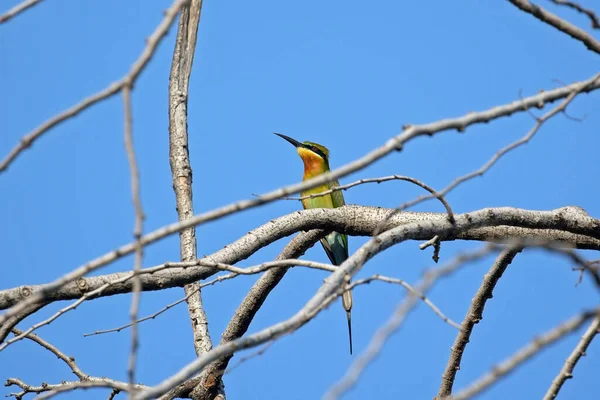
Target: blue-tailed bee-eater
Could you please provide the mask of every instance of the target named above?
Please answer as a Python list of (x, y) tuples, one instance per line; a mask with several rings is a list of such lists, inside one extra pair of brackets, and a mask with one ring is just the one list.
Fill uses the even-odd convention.
[[(301, 143), (292, 138), (279, 133), (274, 133), (289, 142), (295, 147), (304, 164), (304, 168), (303, 181), (307, 180), (323, 173), (330, 171), (329, 162), (329, 153), (328, 149), (321, 145), (307, 141)], [(340, 266), (348, 257), (348, 242), (347, 235), (336, 232), (331, 232), (320, 241), (329, 259), (333, 265)], [(302, 199), (303, 209), (320, 208), (334, 208), (342, 206), (345, 204), (342, 191), (338, 190), (324, 195)], [(352, 338), (351, 321), (352, 295), (349, 289), (342, 294), (342, 304), (346, 312), (347, 317), (350, 349), (350, 354), (352, 354)], [(338, 180), (329, 183), (321, 185), (305, 191), (301, 193), (301, 197), (320, 193), (328, 190), (335, 186), (339, 186)]]

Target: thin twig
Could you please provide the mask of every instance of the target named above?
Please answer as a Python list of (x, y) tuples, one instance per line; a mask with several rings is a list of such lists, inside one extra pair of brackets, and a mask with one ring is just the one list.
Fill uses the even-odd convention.
[(42, 0), (27, 0), (18, 4), (4, 14), (0, 16), (0, 24), (6, 22), (17, 15), (39, 3)]
[[(344, 377), (328, 390), (323, 399), (330, 400), (338, 399), (353, 386), (355, 385), (363, 372), (371, 362), (381, 351), (386, 342), (391, 335), (398, 330), (401, 325), (410, 311), (418, 304), (417, 299), (418, 297), (413, 294), (406, 298), (396, 309), (393, 314), (383, 326), (378, 329), (371, 339), (366, 349), (352, 364), (348, 369)], [(421, 293), (427, 293), (439, 279), (451, 275), (459, 268), (469, 263), (480, 259), (488, 255), (495, 250), (493, 246), (487, 245), (473, 252), (460, 254), (450, 262), (444, 266), (434, 270), (426, 271), (424, 277), (414, 288)]]
[(528, 13), (540, 20), (560, 31), (581, 42), (590, 50), (600, 54), (600, 42), (598, 41), (592, 36), (578, 27), (551, 13), (539, 6), (533, 4), (526, 0), (508, 0), (514, 5), (523, 11)]
[[(447, 316), (428, 298), (421, 292), (414, 288), (404, 280), (376, 274), (368, 278), (358, 280), (350, 286), (353, 287), (374, 281), (379, 281), (387, 283), (400, 285), (421, 300), (438, 316), (445, 322), (457, 329), (461, 330), (461, 325), (457, 323)], [(243, 275), (254, 273), (274, 268), (279, 268), (287, 266), (301, 266), (332, 272), (337, 268), (328, 264), (323, 264), (311, 262), (306, 262), (303, 260), (288, 260), (293, 262), (288, 263), (287, 260), (281, 260), (287, 262), (283, 263), (274, 262), (271, 264), (267, 263), (263, 264), (266, 268), (260, 270), (254, 269), (250, 271), (246, 268)], [(185, 297), (169, 304), (160, 310), (136, 321), (139, 323), (155, 318), (169, 309), (185, 301)], [(92, 333), (84, 334), (85, 337), (102, 334), (117, 332), (132, 326), (132, 322), (118, 327), (104, 330), (96, 331)], [(243, 274), (236, 273), (232, 273), (223, 277), (232, 277)], [(213, 283), (213, 281), (200, 285), (203, 287)]]
[[(31, 393), (42, 394), (36, 397), (37, 400), (49, 399), (60, 393), (81, 389), (94, 388), (106, 388), (121, 391), (127, 391), (128, 386), (126, 383), (114, 381), (104, 378), (99, 378), (93, 380), (75, 381), (63, 381), (58, 384), (49, 384), (44, 382), (39, 386), (30, 385), (17, 378), (9, 378), (4, 385), (8, 387), (13, 385), (19, 387), (23, 390), (18, 393), (10, 393), (5, 397), (14, 397), (18, 400), (22, 399), (26, 394)], [(140, 385), (139, 385), (139, 390), (145, 387)]]
[[(4, 386), (10, 386), (14, 385), (19, 387), (23, 390), (18, 393), (11, 393), (8, 395), (20, 400), (26, 393), (40, 393), (45, 392), (45, 395), (39, 398), (48, 398), (60, 392), (76, 390), (80, 388), (101, 387), (113, 388), (113, 391), (141, 390), (147, 386), (139, 385), (129, 386), (125, 383), (107, 378), (94, 377), (84, 373), (76, 363), (74, 357), (69, 357), (57, 348), (37, 335), (29, 334), (25, 334), (26, 338), (35, 342), (53, 354), (59, 359), (64, 362), (77, 377), (80, 381), (64, 381), (59, 384), (50, 384), (44, 383), (40, 386), (34, 386), (27, 384), (21, 380), (16, 378), (8, 378)], [(22, 335), (26, 333), (13, 327), (12, 332), (16, 335)]]
[(486, 374), (479, 378), (464, 389), (452, 396), (452, 400), (466, 400), (480, 394), (527, 361), (538, 354), (547, 347), (580, 328), (583, 324), (595, 315), (597, 311), (587, 311), (579, 314), (562, 323), (549, 331), (534, 339), (525, 346), (517, 351), (511, 356), (494, 367)]
[(405, 288), (409, 293), (411, 295), (421, 300), (439, 317), (446, 323), (459, 330), (461, 330), (461, 325), (457, 323), (445, 315), (423, 292), (409, 284), (405, 281), (401, 279), (388, 277), (377, 274), (370, 277), (357, 280), (348, 287), (353, 288), (356, 286), (369, 283), (373, 281), (379, 281), (392, 284), (397, 284)]
[(412, 177), (396, 175), (376, 178), (365, 178), (345, 185), (337, 186), (319, 193), (311, 194), (300, 197), (286, 197), (286, 199), (293, 200), (303, 200), (326, 195), (336, 191), (343, 191), (356, 186), (368, 183), (381, 183), (392, 180), (400, 180), (412, 183), (426, 190), (431, 194), (432, 198), (438, 198), (448, 213), (448, 218), (451, 222), (455, 219), (451, 208), (443, 196), (434, 189), (423, 182)]
[[(75, 362), (75, 358), (67, 356), (57, 348), (37, 335), (33, 334), (29, 334), (24, 337), (38, 344), (49, 351), (53, 354), (59, 359), (63, 361), (80, 380), (86, 380), (89, 376), (82, 371)], [(16, 335), (20, 335), (24, 333), (22, 330), (13, 327), (12, 332)]]
[[(535, 125), (521, 138), (498, 151), (484, 164), (478, 169), (455, 179), (445, 188), (438, 193), (438, 196), (444, 197), (451, 191), (463, 183), (477, 177), (481, 177), (505, 155), (515, 149), (529, 142), (539, 130), (546, 121), (557, 114), (565, 111), (567, 107), (580, 92), (587, 90), (588, 85), (596, 85), (600, 80), (600, 72), (572, 91), (571, 91), (564, 101), (544, 115), (539, 118), (532, 116), (536, 121)], [(398, 212), (414, 206), (426, 200), (432, 199), (436, 197), (432, 195), (424, 195), (402, 204), (395, 209)], [(529, 112), (531, 107), (526, 107), (527, 99), (521, 97), (523, 104), (523, 110)], [(544, 102), (540, 102), (536, 107), (540, 108), (544, 106)], [(392, 213), (389, 218), (393, 217)]]
[(124, 107), (124, 141), (130, 169), (131, 182), (132, 202), (135, 210), (134, 237), (137, 243), (134, 260), (134, 269), (132, 299), (130, 310), (130, 318), (132, 322), (131, 343), (131, 347), (128, 366), (128, 376), (132, 393), (135, 380), (135, 372), (137, 353), (139, 343), (138, 339), (137, 318), (139, 307), (141, 292), (141, 281), (139, 273), (142, 269), (143, 247), (141, 240), (143, 229), (144, 214), (141, 202), (139, 178), (139, 171), (137, 163), (133, 144), (132, 125), (131, 83), (123, 86), (122, 90)]
[(550, 0), (554, 3), (558, 5), (563, 5), (585, 15), (590, 19), (592, 29), (600, 29), (600, 21), (596, 15), (593, 10), (585, 8), (577, 3), (566, 0)]
[(573, 351), (566, 360), (561, 370), (552, 383), (544, 397), (544, 400), (551, 400), (555, 399), (565, 382), (573, 377), (573, 371), (577, 363), (582, 356), (585, 355), (587, 349), (593, 339), (600, 331), (600, 311), (598, 311), (595, 317)]
[(142, 52), (127, 74), (118, 81), (114, 82), (104, 89), (86, 98), (77, 104), (48, 120), (21, 138), (19, 142), (0, 163), (0, 173), (4, 172), (11, 164), (23, 151), (29, 147), (46, 132), (63, 122), (77, 115), (91, 106), (116, 94), (127, 85), (133, 85), (154, 54), (158, 45), (167, 33), (181, 7), (191, 0), (175, 0), (169, 8), (165, 11), (163, 19), (146, 41), (146, 45)]
[[(266, 262), (256, 266), (245, 268), (241, 268), (220, 263), (212, 263), (208, 262), (204, 265), (216, 267), (222, 270), (233, 272), (231, 274), (223, 275), (213, 280), (200, 284), (201, 288), (208, 286), (220, 281), (233, 278), (240, 275), (251, 275), (260, 273), (275, 268), (298, 266), (331, 272), (335, 271), (337, 267), (327, 264), (304, 260), (290, 259), (284, 259), (271, 262)], [(153, 319), (166, 311), (187, 300), (194, 293), (191, 293), (186, 296), (174, 302), (169, 304), (158, 311), (136, 321), (138, 323)], [(88, 333), (83, 335), (85, 337), (108, 333), (117, 332), (132, 326), (132, 322), (118, 327), (96, 331), (92, 333)]]

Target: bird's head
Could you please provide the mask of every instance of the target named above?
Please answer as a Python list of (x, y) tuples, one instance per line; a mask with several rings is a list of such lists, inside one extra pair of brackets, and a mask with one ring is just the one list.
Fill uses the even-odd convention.
[(329, 169), (329, 152), (327, 148), (317, 143), (307, 141), (303, 142), (300, 142), (288, 136), (278, 133), (274, 133), (278, 136), (284, 139), (294, 146), (304, 163), (306, 170), (325, 170)]

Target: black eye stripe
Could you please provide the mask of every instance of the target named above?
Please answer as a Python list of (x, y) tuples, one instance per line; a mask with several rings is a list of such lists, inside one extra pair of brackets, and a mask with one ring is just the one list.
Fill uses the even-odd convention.
[(327, 157), (320, 149), (315, 146), (313, 146), (312, 145), (311, 150), (317, 154), (325, 160), (327, 159)]

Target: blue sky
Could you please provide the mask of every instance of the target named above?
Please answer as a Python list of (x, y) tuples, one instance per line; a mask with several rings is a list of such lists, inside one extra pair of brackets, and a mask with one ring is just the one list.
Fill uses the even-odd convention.
[[(302, 164), (289, 144), (272, 135), (273, 131), (324, 144), (330, 149), (332, 166), (340, 166), (383, 144), (405, 124), (427, 123), (506, 103), (541, 90), (589, 78), (597, 72), (594, 57), (584, 46), (503, 2), (374, 2), (229, 2), (205, 1), (189, 97), (190, 154), (194, 173), (194, 207), (198, 213), (300, 180)], [(50, 281), (90, 259), (131, 240), (134, 218), (123, 138), (122, 100), (117, 95), (50, 131), (0, 176), (3, 269), (1, 289)], [(47, 119), (120, 78), (134, 62), (170, 1), (67, 2), (47, 0), (0, 27), (0, 119), (0, 156), (4, 156), (22, 136)], [(575, 204), (595, 217), (600, 216), (598, 147), (598, 93), (576, 98), (568, 113), (585, 119), (579, 123), (560, 115), (548, 122), (529, 144), (507, 155), (489, 173), (456, 189), (447, 198), (457, 213), (495, 206), (510, 206), (544, 210)], [(584, 308), (597, 305), (597, 292), (587, 281), (575, 288), (577, 276), (567, 261), (538, 251), (526, 251), (508, 268), (471, 339), (454, 387), (459, 390), (532, 339)], [(336, 304), (293, 335), (282, 338), (264, 354), (243, 363), (224, 378), (230, 399), (318, 398), (345, 373), (353, 358), (348, 355), (344, 312)], [(456, 332), (421, 304), (345, 398), (431, 398), (436, 393)], [(167, 84), (175, 31), (171, 31), (138, 81), (133, 92), (134, 136), (140, 169), (146, 233), (177, 219), (168, 160)], [(341, 181), (395, 174), (410, 175), (441, 189), (456, 177), (478, 168), (503, 146), (524, 135), (535, 123), (527, 113), (486, 125), (414, 140), (401, 151)], [(85, 373), (125, 380), (130, 337), (129, 331), (85, 338), (82, 334), (128, 323), (129, 294), (87, 303), (38, 331), (40, 335), (76, 359)], [(190, 327), (184, 305), (140, 326), (141, 344), (137, 380), (151, 386), (194, 359)], [(487, 399), (541, 398), (583, 331), (551, 347), (481, 397)], [(198, 227), (198, 254), (211, 254), (256, 226), (300, 208), (297, 202), (281, 201)], [(65, 366), (37, 345), (23, 341), (0, 353), (0, 378), (18, 377), (32, 384), (75, 378)], [(405, 294), (400, 287), (376, 283), (356, 289), (354, 304), (355, 351), (359, 354)], [(298, 268), (290, 272), (269, 298), (250, 328), (251, 333), (290, 316), (316, 292), (325, 274)], [(460, 322), (493, 258), (473, 264), (432, 291), (431, 298), (448, 316)], [(414, 282), (431, 263), (431, 253), (411, 242), (400, 245), (370, 261), (359, 276), (381, 273)], [(256, 277), (243, 277), (203, 291), (213, 342), (218, 340), (231, 315)], [(418, 189), (404, 182), (357, 187), (345, 194), (347, 203), (391, 207), (422, 194)], [(584, 398), (593, 389), (600, 365), (600, 344), (593, 343), (562, 391), (563, 398)], [(144, 267), (178, 259), (179, 249), (176, 236), (146, 248)], [(142, 294), (141, 315), (149, 314), (184, 295), (182, 289)], [(273, 259), (286, 243), (283, 239), (240, 264), (245, 266)], [(442, 262), (450, 260), (457, 251), (477, 248), (478, 243), (449, 243), (442, 246)], [(544, 2), (544, 6), (586, 29), (589, 24), (584, 18)], [(23, 329), (67, 305), (63, 303), (49, 307), (20, 324)], [(102, 273), (131, 269), (132, 257), (103, 268)], [(327, 261), (321, 247), (314, 247), (304, 258)], [(426, 202), (414, 210), (442, 211), (438, 203)], [(86, 391), (86, 399), (106, 398), (105, 391)], [(350, 238), (351, 251), (364, 243), (365, 238)], [(19, 2), (5, 1), (2, 11)], [(81, 399), (81, 393), (62, 396)]]

